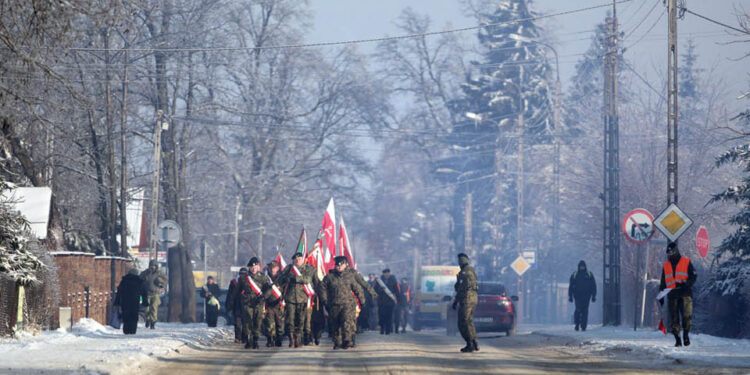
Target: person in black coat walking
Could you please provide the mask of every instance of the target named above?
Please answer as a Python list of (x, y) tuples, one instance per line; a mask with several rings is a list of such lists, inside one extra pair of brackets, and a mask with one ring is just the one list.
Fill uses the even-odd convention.
[(377, 299), (379, 316), (380, 332), (382, 334), (389, 334), (393, 332), (394, 324), (393, 325), (394, 311), (397, 302), (398, 288), (398, 282), (395, 276), (390, 274), (390, 269), (384, 269), (381, 278), (376, 279), (375, 289), (378, 295)]
[(571, 275), (569, 285), (569, 301), (573, 303), (575, 298), (575, 311), (574, 315), (575, 329), (577, 332), (580, 328), (585, 331), (587, 326), (589, 302), (595, 302), (597, 290), (595, 280), (593, 274), (588, 270), (585, 262), (581, 260), (578, 265), (578, 270)]
[(143, 302), (144, 306), (147, 306), (147, 293), (143, 286), (138, 270), (133, 267), (122, 279), (118, 286), (114, 304), (115, 308), (120, 308), (122, 313), (123, 330), (124, 334), (135, 334), (137, 329), (137, 325), (139, 314), (139, 305)]
[(219, 287), (212, 276), (208, 276), (207, 283), (200, 292), (201, 296), (205, 300), (204, 303), (206, 320), (208, 327), (216, 327), (219, 314), (220, 306), (219, 299), (221, 292)]

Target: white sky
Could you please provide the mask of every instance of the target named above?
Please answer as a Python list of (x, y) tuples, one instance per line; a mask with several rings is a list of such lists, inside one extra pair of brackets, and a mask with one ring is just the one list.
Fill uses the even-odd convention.
[[(474, 25), (473, 20), (464, 16), (458, 0), (309, 0), (314, 16), (314, 27), (308, 36), (309, 42), (349, 40), (400, 34), (394, 24), (402, 9), (409, 6), (421, 14), (429, 14), (436, 30)], [(687, 13), (684, 20), (678, 22), (679, 41), (685, 41), (690, 37), (694, 37), (702, 67), (715, 70), (715, 79), (723, 80), (726, 85), (726, 96), (725, 101), (731, 112), (747, 106), (734, 99), (747, 89), (750, 82), (750, 58), (740, 61), (731, 61), (747, 52), (747, 44), (724, 45), (720, 43), (737, 39), (727, 34), (722, 27), (709, 23)], [(643, 76), (658, 88), (666, 70), (666, 14), (656, 23), (664, 8), (661, 0), (633, 0), (628, 3), (618, 5), (618, 17), (621, 25), (620, 29), (627, 37), (623, 45), (629, 46), (640, 39), (638, 43), (627, 50), (625, 56)], [(557, 17), (544, 23), (548, 30), (554, 30), (560, 61), (561, 78), (565, 87), (573, 71), (575, 62), (589, 46), (591, 33), (576, 33), (591, 30), (605, 18), (606, 7), (575, 14)], [(688, 9), (731, 25), (736, 26), (735, 8), (744, 7), (750, 10), (750, 0), (687, 0)], [(533, 7), (539, 12), (550, 13), (592, 6), (608, 2), (604, 0), (535, 0)], [(476, 32), (468, 31), (463, 33), (474, 43)], [(361, 51), (370, 51), (374, 45), (368, 44), (360, 46)], [(640, 23), (639, 27), (630, 35), (631, 30)]]

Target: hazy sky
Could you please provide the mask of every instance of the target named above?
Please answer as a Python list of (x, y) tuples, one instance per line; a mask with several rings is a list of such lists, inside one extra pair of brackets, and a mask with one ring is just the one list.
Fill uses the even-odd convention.
[[(436, 30), (474, 25), (474, 20), (463, 15), (459, 0), (309, 0), (314, 14), (314, 28), (308, 37), (309, 42), (348, 40), (400, 34), (393, 24), (403, 8), (410, 7), (422, 14), (429, 14)], [(667, 19), (662, 0), (633, 0), (618, 6), (618, 20), (625, 35), (624, 46), (631, 46), (626, 52), (626, 57), (643, 76), (658, 88), (666, 70), (666, 47)], [(692, 37), (696, 42), (701, 64), (706, 69), (715, 69), (716, 79), (724, 80), (727, 88), (726, 102), (733, 111), (747, 106), (734, 99), (747, 89), (750, 82), (750, 58), (742, 61), (731, 61), (747, 52), (747, 44), (725, 45), (720, 43), (738, 39), (727, 34), (723, 28), (700, 19), (687, 13), (685, 19), (678, 22), (679, 39), (683, 42)], [(597, 23), (603, 22), (607, 9), (602, 8), (559, 17), (545, 21), (545, 26), (556, 35), (556, 45), (560, 58), (561, 78), (565, 86), (573, 71), (575, 62), (590, 44), (590, 32)], [(750, 0), (686, 0), (688, 9), (731, 25), (736, 26), (735, 8), (744, 7), (750, 10)], [(548, 14), (606, 3), (602, 0), (536, 0), (532, 5), (537, 11)], [(474, 42), (476, 31), (468, 31), (463, 33)], [(360, 46), (362, 51), (371, 51), (372, 44)]]

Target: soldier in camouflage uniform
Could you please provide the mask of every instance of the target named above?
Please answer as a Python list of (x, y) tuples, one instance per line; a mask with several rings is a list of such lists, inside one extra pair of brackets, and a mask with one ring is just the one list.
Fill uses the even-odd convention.
[[(301, 342), (307, 312), (308, 296), (305, 290), (305, 284), (312, 286), (313, 276), (315, 271), (311, 265), (305, 263), (304, 255), (296, 252), (292, 257), (293, 264), (287, 266), (280, 276), (278, 283), (282, 288), (285, 302), (286, 328), (290, 341), (289, 347), (299, 347)], [(300, 273), (299, 277), (295, 273), (294, 266)]]
[[(361, 288), (369, 294), (365, 295), (365, 299), (360, 299), (359, 301), (361, 310), (360, 313), (360, 317), (368, 314), (368, 307), (366, 303), (368, 299), (367, 297), (371, 297), (371, 299), (377, 298), (377, 293), (374, 288), (370, 285), (358, 271), (352, 268), (347, 267), (345, 272), (351, 274), (354, 279)], [(351, 347), (356, 347), (356, 335), (352, 336)], [(360, 322), (359, 317), (356, 318), (355, 324)], [(359, 332), (359, 330), (355, 328), (355, 334)], [(348, 265), (348, 259), (347, 262)]]
[[(280, 347), (282, 344), (282, 339), (284, 331), (284, 323), (281, 299), (276, 299), (272, 292), (266, 303), (266, 312), (265, 321), (267, 341), (267, 347), (275, 346)], [(280, 265), (275, 261), (273, 261), (268, 264), (268, 276), (272, 284), (276, 284), (279, 289), (282, 289), (277, 284), (281, 274), (280, 269)]]
[(348, 264), (347, 258), (342, 256), (335, 257), (335, 268), (323, 279), (320, 291), (320, 299), (325, 302), (330, 317), (329, 321), (332, 325), (332, 329), (334, 333), (334, 349), (342, 348), (347, 349), (351, 347), (352, 340), (356, 330), (356, 302), (355, 297), (361, 300), (365, 299), (364, 293), (352, 274), (346, 271)]
[(155, 329), (155, 324), (158, 319), (158, 308), (161, 303), (160, 296), (167, 280), (163, 273), (158, 270), (158, 262), (152, 259), (149, 263), (149, 268), (141, 273), (140, 277), (143, 283), (143, 287), (147, 294), (146, 308), (145, 317), (146, 327), (153, 329)]
[(476, 306), (478, 302), (478, 283), (476, 273), (472, 266), (469, 265), (469, 258), (466, 254), (462, 253), (458, 255), (459, 265), (461, 269), (457, 276), (457, 281), (454, 286), (456, 295), (452, 306), (454, 310), (460, 304), (458, 312), (458, 327), (461, 334), (466, 342), (466, 346), (460, 352), (468, 352), (479, 351), (476, 332), (473, 322), (473, 317)]
[[(264, 273), (260, 272), (260, 261), (255, 256), (248, 262), (249, 274), (239, 280), (239, 289), (241, 294), (244, 326), (244, 330), (248, 338), (245, 348), (258, 349), (258, 339), (261, 333), (261, 329), (266, 298), (272, 297), (270, 280)], [(251, 281), (255, 283), (255, 289), (250, 281)]]

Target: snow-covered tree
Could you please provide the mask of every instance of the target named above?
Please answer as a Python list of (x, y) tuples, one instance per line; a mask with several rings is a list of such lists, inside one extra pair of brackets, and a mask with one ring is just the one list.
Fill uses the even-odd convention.
[[(483, 264), (493, 264), (500, 249), (516, 249), (516, 175), (525, 171), (517, 171), (516, 160), (505, 156), (517, 154), (519, 135), (527, 146), (542, 142), (552, 133), (552, 109), (550, 77), (552, 71), (548, 62), (549, 49), (539, 42), (543, 31), (531, 18), (537, 14), (530, 9), (528, 0), (488, 1), (476, 7), (475, 14), (480, 24), (485, 26), (478, 34), (482, 60), (472, 62), (474, 73), (470, 74), (462, 86), (464, 97), (453, 103), (453, 111), (456, 117), (452, 130), (445, 140), (452, 153), (452, 157), (439, 165), (437, 169), (447, 181), (457, 185), (453, 200), (452, 214), (454, 223), (451, 236), (458, 249), (463, 250), (465, 228), (464, 223), (465, 200), (468, 194), (472, 194), (472, 247), (480, 254), (488, 254), (477, 261)], [(533, 207), (528, 207), (526, 212), (533, 211)], [(511, 258), (500, 260), (505, 263)]]
[(20, 285), (30, 285), (38, 282), (37, 274), (43, 267), (42, 262), (30, 251), (29, 246), (31, 235), (27, 220), (17, 211), (13, 207), (12, 197), (7, 194), (9, 188), (7, 183), (0, 181), (0, 273), (5, 274)]

